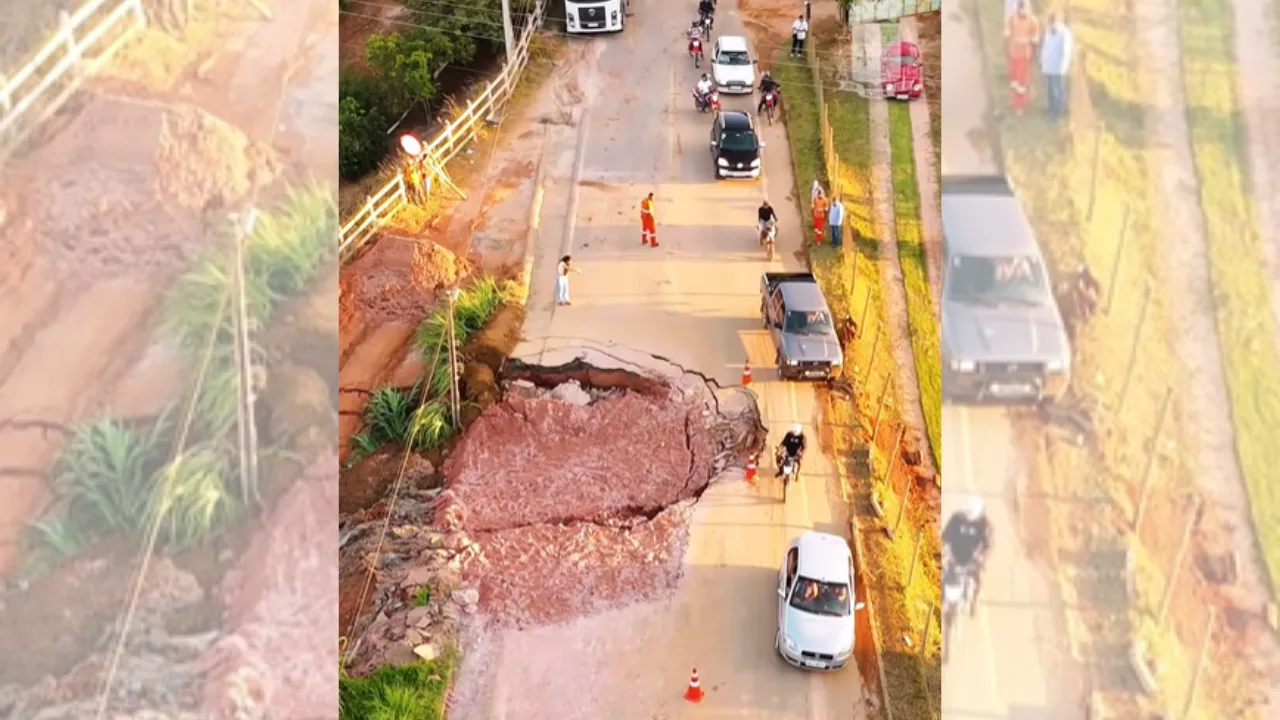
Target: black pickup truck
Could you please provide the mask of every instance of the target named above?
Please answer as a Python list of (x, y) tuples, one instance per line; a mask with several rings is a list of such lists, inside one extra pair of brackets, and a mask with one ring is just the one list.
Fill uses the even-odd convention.
[(766, 272), (762, 277), (762, 300), (761, 311), (764, 327), (769, 330), (777, 351), (779, 374), (783, 380), (826, 380), (832, 377), (842, 364), (842, 351), (830, 311), (814, 275), (809, 273)]

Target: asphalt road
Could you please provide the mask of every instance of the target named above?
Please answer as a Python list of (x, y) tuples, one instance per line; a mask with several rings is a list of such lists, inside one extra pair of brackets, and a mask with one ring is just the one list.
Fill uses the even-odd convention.
[[(1029, 558), (1019, 534), (1014, 499), (1018, 488), (1026, 483), (1026, 469), (1008, 413), (1002, 409), (948, 406), (943, 413), (943, 456), (947, 459), (943, 506), (944, 518), (964, 506), (968, 494), (983, 495), (996, 536), (975, 618), (961, 621), (943, 675), (942, 717), (946, 720), (1066, 720), (1084, 717), (1079, 700), (1079, 673), (1071, 659), (1060, 602), (1052, 577)], [(983, 80), (982, 54), (975, 34), (971, 0), (944, 10), (942, 174), (986, 173), (995, 169), (990, 132), (987, 121), (989, 100)]]
[[(573, 147), (548, 148), (546, 189), (540, 207), (525, 343), (515, 354), (551, 365), (582, 356), (602, 365), (655, 364), (647, 355), (658, 355), (729, 385), (738, 383), (748, 356), (771, 444), (796, 421), (814, 438), (819, 411), (811, 387), (775, 382), (774, 352), (759, 319), (761, 274), (767, 270), (802, 269), (794, 255), (801, 237), (801, 222), (792, 199), (791, 161), (782, 123), (764, 127), (764, 177), (760, 182), (714, 181), (709, 146), (711, 116), (696, 113), (689, 93), (698, 76), (680, 38), (693, 13), (653, 12), (643, 4), (622, 35), (570, 40), (588, 56), (574, 65), (588, 109), (579, 131), (580, 153)], [(567, 627), (507, 632), (491, 670), (494, 687), (484, 718), (558, 719), (748, 718), (838, 720), (862, 717), (862, 686), (856, 668), (829, 674), (804, 673), (786, 666), (774, 652), (777, 571), (787, 543), (808, 528), (844, 534), (848, 517), (835, 474), (826, 459), (812, 452), (798, 486), (785, 506), (767, 465), (754, 485), (742, 481), (741, 473), (717, 483), (697, 504), (686, 561), (687, 572), (674, 600), (630, 608)], [(755, 238), (755, 209), (766, 194), (780, 215), (779, 258), (767, 264)], [(560, 681), (530, 657), (569, 657), (582, 673), (569, 700), (546, 690)], [(553, 278), (556, 259), (570, 253), (583, 274), (571, 278), (572, 307), (553, 307)], [(638, 201), (655, 191), (660, 249), (641, 247)], [(731, 0), (718, 7), (717, 33), (744, 34)], [(708, 696), (700, 705), (682, 700), (691, 668), (697, 666)], [(726, 108), (754, 109), (756, 97), (722, 97)]]

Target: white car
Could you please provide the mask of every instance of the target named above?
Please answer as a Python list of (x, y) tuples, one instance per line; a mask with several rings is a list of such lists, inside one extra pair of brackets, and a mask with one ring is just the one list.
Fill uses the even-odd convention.
[(853, 559), (847, 540), (836, 535), (811, 531), (803, 534), (790, 544), (779, 572), (777, 650), (784, 660), (795, 667), (818, 670), (837, 670), (846, 666), (852, 656), (855, 639), (855, 612), (863, 609), (864, 604), (855, 602)]
[(741, 36), (724, 35), (717, 38), (712, 55), (712, 77), (719, 91), (726, 94), (750, 94), (755, 90), (756, 81), (755, 62), (751, 56), (747, 40)]

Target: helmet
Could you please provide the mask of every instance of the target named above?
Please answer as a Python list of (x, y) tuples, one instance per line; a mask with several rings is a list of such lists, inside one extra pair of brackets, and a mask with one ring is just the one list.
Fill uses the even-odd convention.
[(797, 435), (801, 435), (803, 432), (803, 426), (800, 424), (794, 424), (791, 429), (791, 433)]
[(985, 502), (980, 496), (974, 495), (969, 498), (966, 513), (970, 520), (978, 520), (983, 516), (985, 509)]
[(771, 76), (770, 71), (766, 70), (762, 72), (762, 78), (770, 78)]
[(709, 79), (709, 77), (707, 73), (703, 73), (701, 76), (701, 79), (704, 80), (704, 81)]

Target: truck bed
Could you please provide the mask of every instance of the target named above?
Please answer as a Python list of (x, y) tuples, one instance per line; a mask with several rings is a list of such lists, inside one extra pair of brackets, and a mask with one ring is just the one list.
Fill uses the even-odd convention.
[(765, 272), (762, 278), (762, 291), (766, 293), (778, 285), (785, 282), (808, 283), (817, 284), (817, 278), (810, 272)]

